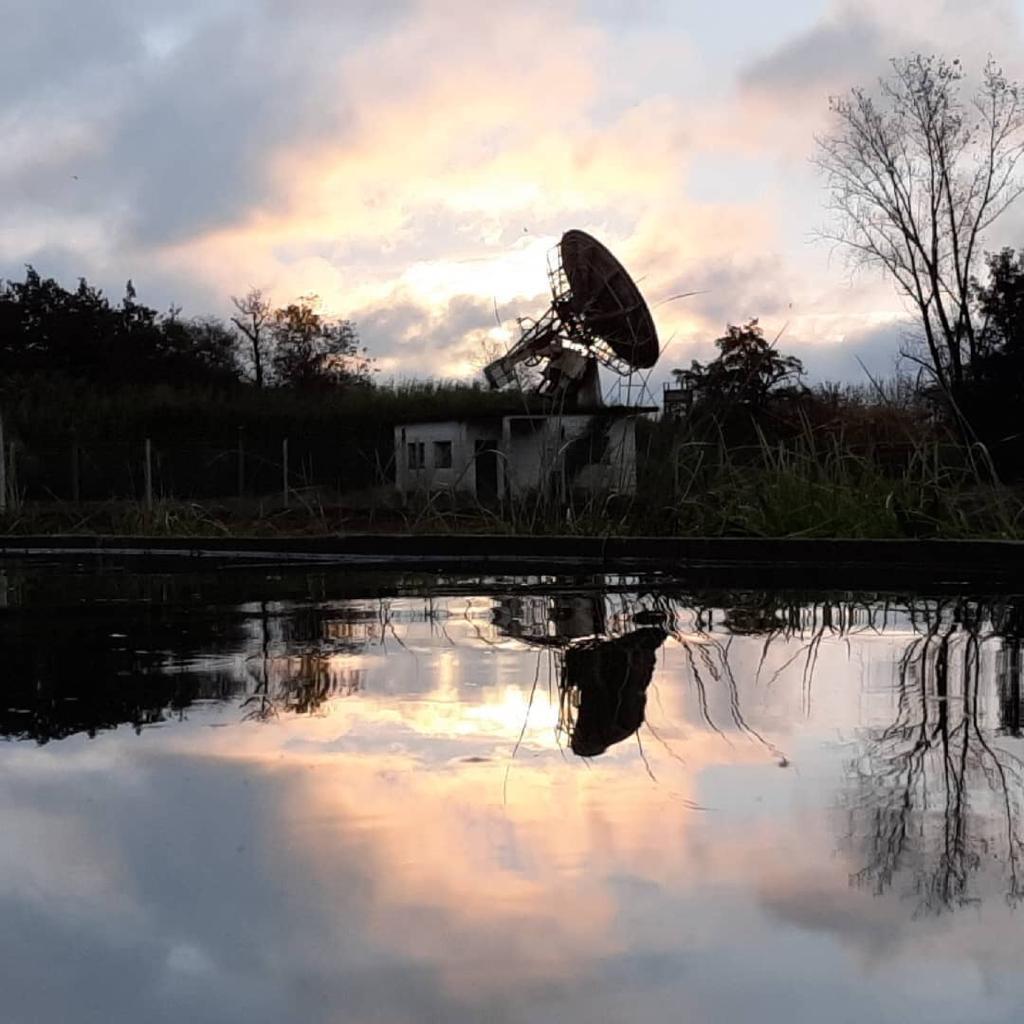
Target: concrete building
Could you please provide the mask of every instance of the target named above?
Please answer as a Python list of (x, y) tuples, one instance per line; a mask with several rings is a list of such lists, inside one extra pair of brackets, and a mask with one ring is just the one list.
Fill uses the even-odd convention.
[(470, 419), (411, 423), (395, 427), (396, 487), (404, 496), (438, 491), (487, 503), (539, 494), (551, 499), (564, 500), (571, 494), (634, 493), (636, 488), (636, 424), (640, 415), (657, 410), (633, 407), (605, 407), (592, 412), (552, 413), (520, 413)]

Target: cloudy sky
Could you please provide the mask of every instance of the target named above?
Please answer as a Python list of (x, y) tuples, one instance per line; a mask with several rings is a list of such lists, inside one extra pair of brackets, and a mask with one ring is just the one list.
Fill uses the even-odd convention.
[[(971, 69), (992, 53), (1014, 77), (1024, 74), (1024, 0), (909, 0), (905, 2), (614, 0), (488, 3), (453, 0), (36, 0), (6, 9), (0, 47), (0, 276), (20, 276), (26, 262), (70, 285), (82, 274), (117, 296), (131, 276), (143, 301), (196, 314), (227, 314), (231, 295), (259, 285), (280, 302), (316, 292), (327, 311), (353, 318), (385, 376), (474, 375), (486, 344), (506, 340), (517, 315), (534, 314), (545, 306), (547, 252), (567, 227), (584, 227), (608, 243), (643, 284), (666, 348), (658, 373), (708, 355), (725, 324), (755, 316), (818, 377), (858, 378), (858, 354), (874, 371), (890, 370), (906, 312), (888, 285), (873, 275), (851, 276), (842, 259), (812, 238), (823, 219), (821, 186), (809, 162), (815, 132), (827, 128), (827, 96), (876, 79), (890, 57), (919, 50), (961, 57)], [(990, 246), (1024, 242), (1024, 212), (1016, 211), (989, 239)]]

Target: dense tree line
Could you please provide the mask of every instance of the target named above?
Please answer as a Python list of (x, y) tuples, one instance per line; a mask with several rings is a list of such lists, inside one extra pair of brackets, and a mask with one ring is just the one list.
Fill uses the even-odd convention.
[(884, 420), (883, 407), (897, 405), (905, 411), (914, 404), (918, 414), (985, 445), (1001, 472), (1017, 477), (1024, 475), (1024, 429), (1021, 425), (1021, 410), (1024, 406), (1024, 252), (1007, 248), (986, 256), (987, 275), (970, 281), (970, 315), (975, 327), (974, 354), (964, 357), (960, 381), (943, 389), (930, 374), (901, 382), (898, 400), (878, 382), (866, 390), (826, 384), (812, 389), (802, 384), (803, 367), (799, 359), (785, 354), (766, 338), (756, 319), (741, 326), (729, 325), (715, 343), (719, 354), (708, 362), (693, 361), (689, 368), (673, 370), (676, 386), (684, 390), (688, 428), (696, 434), (719, 437), (731, 441), (755, 439), (759, 431), (770, 436), (820, 425), (825, 417), (837, 417), (840, 404), (846, 405), (842, 429), (850, 430), (850, 406), (874, 406), (876, 423)]
[[(162, 313), (140, 302), (130, 279), (120, 302), (114, 303), (83, 278), (72, 291), (51, 278), (44, 278), (30, 265), (23, 281), (7, 280), (0, 287), (0, 377), (25, 377), (39, 374), (93, 382), (109, 387), (168, 385), (174, 387), (219, 387), (251, 383), (306, 390), (370, 384), (373, 365), (350, 320), (328, 318), (317, 309), (316, 297), (308, 296), (276, 309), (257, 292), (236, 303), (240, 315), (229, 325), (212, 317), (183, 317), (178, 307)], [(258, 307), (255, 348), (252, 341), (252, 318), (242, 319), (242, 306), (254, 296)]]
[[(999, 451), (1006, 449), (1024, 453), (1024, 428), (1021, 423), (1021, 411), (1024, 406), (1024, 249), (1017, 253), (1008, 248), (987, 257), (988, 279), (983, 285), (976, 278), (973, 282), (973, 297), (979, 326), (977, 355), (971, 360), (966, 380), (957, 393), (965, 417), (979, 438)], [(1024, 470), (1024, 454), (1017, 457), (1018, 468)]]
[(9, 470), (8, 483), (23, 500), (69, 499), (90, 501), (141, 495), (144, 451), (152, 452), (152, 487), (161, 497), (188, 500), (281, 492), (284, 440), (288, 442), (288, 473), (294, 490), (326, 487), (333, 493), (388, 486), (394, 450), (393, 424), (443, 413), (472, 416), (510, 405), (519, 412), (522, 398), (488, 392), (481, 387), (438, 381), (373, 386), (374, 368), (352, 321), (324, 315), (311, 295), (280, 306), (255, 289), (236, 301), (231, 320), (184, 316), (179, 308), (161, 312), (141, 302), (131, 281), (117, 302), (83, 280), (70, 289), (28, 267), (23, 280), (0, 282), (0, 411)]

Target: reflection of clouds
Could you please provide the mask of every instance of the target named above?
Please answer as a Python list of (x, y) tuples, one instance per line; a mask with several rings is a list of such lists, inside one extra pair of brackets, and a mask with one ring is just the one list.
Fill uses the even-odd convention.
[(906, 937), (909, 922), (903, 910), (895, 903), (878, 905), (877, 901), (865, 900), (862, 894), (846, 885), (843, 865), (839, 864), (830, 874), (811, 868), (797, 875), (792, 866), (787, 870), (777, 867), (762, 883), (762, 903), (768, 913), (799, 929), (833, 936), (841, 942), (859, 949), (875, 963), (891, 954)]
[[(269, 723), (241, 722), (236, 705), (195, 705), (183, 722), (137, 735), (126, 729), (39, 747), (0, 746), (0, 891), (5, 1010), (16, 1024), (67, 1020), (326, 1021), (524, 1021), (663, 1020), (832, 1019), (841, 1004), (869, 1020), (905, 1020), (908, 1004), (940, 1023), (1013, 1020), (1021, 995), (1019, 921), (997, 900), (972, 913), (915, 921), (899, 898), (850, 888), (853, 857), (835, 853), (836, 791), (861, 732), (891, 723), (893, 666), (912, 635), (904, 613), (890, 615), (881, 634), (867, 629), (861, 613), (771, 612), (756, 601), (713, 614), (681, 613), (653, 668), (643, 742), (653, 779), (633, 743), (618, 744), (592, 763), (567, 757), (556, 741), (557, 688), (546, 653), (502, 640), (491, 629), (491, 599), (437, 598), (432, 604), (404, 599), (348, 617), (344, 606), (270, 630), (269, 665), (287, 678), (323, 645), (323, 665), (340, 678), (359, 672), (359, 688), (326, 697), (316, 716), (282, 714)], [(693, 649), (713, 665), (702, 700), (693, 687)], [(607, 622), (628, 631), (629, 615), (609, 600)], [(781, 624), (768, 648), (755, 622)], [(770, 746), (784, 749), (792, 764), (781, 770)], [(812, 641), (814, 662), (810, 692), (805, 668)], [(245, 641), (263, 647), (259, 627)]]
[[(11, 934), (23, 911), (0, 918), (0, 941), (13, 952), (1, 970), (14, 1021), (65, 1021), (67, 1006), (117, 1006), (126, 1020), (158, 996), (167, 1019), (277, 1021), (300, 1012), (306, 1020), (473, 1020), (488, 1019), (545, 1020), (660, 1019), (669, 1007), (728, 1014), (789, 1013), (794, 1020), (821, 1020), (838, 992), (863, 1005), (862, 985), (870, 985), (880, 1020), (899, 1020), (908, 986), (940, 983), (964, 954), (977, 959), (994, 942), (1013, 947), (1013, 920), (989, 916), (988, 933), (966, 922), (964, 948), (939, 929), (916, 926), (890, 904), (846, 888), (841, 864), (823, 876), (828, 840), (821, 823), (772, 814), (730, 823), (713, 813), (694, 815), (621, 764), (602, 762), (567, 772), (561, 758), (519, 766), (505, 806), (501, 805), (501, 763), (432, 766), (407, 755), (315, 751), (329, 719), (289, 719), (286, 734), (247, 725), (209, 731), (194, 726), (160, 734), (132, 759), (145, 784), (122, 789), (102, 802), (110, 841), (122, 855), (102, 870), (128, 893), (134, 915), (113, 920), (99, 903), (73, 924), (58, 916)], [(47, 998), (25, 1004), (25, 958), (69, 949), (73, 940), (82, 971), (50, 981)], [(68, 848), (82, 848), (73, 833), (89, 831), (95, 810), (78, 807), (69, 813)], [(904, 975), (870, 955), (889, 929)], [(963, 996), (954, 989), (931, 1020), (965, 1020)], [(77, 790), (73, 755), (53, 791)], [(1010, 1002), (1006, 985), (977, 1003), (978, 1010)], [(35, 909), (38, 893), (22, 889), (16, 905)], [(114, 733), (97, 742), (118, 747), (128, 738)], [(807, 971), (814, 980), (795, 985), (794, 974)], [(245, 756), (222, 755), (249, 743)]]
[(30, 894), (36, 908), (49, 918), (65, 921), (93, 917), (115, 921), (131, 907), (131, 901), (118, 882), (119, 852), (106, 837), (98, 835), (91, 829), (84, 835), (73, 821), (59, 818), (48, 812), (25, 807), (6, 806), (4, 812), (6, 837), (0, 847), (0, 900), (16, 900)]
[[(291, 839), (286, 853), (293, 870), (296, 856), (327, 877), (337, 877), (342, 847), (346, 866), (355, 860), (371, 877), (373, 910), (365, 926), (376, 941), (416, 962), (438, 963), (447, 984), (467, 996), (490, 990), (507, 991), (510, 983), (564, 982), (585, 963), (621, 950), (612, 922), (618, 912), (607, 879), (622, 872), (658, 884), (678, 858), (677, 842), (692, 816), (678, 797), (650, 787), (645, 776), (623, 779), (619, 767), (578, 767), (569, 772), (552, 770), (565, 764), (556, 752), (522, 751), (505, 784), (506, 759), (430, 766), (414, 753), (353, 755), (333, 747), (329, 720), (303, 720), (297, 736), (280, 744), (264, 730), (242, 756), (272, 774), (313, 764), (316, 771), (299, 772), (279, 826)], [(324, 732), (326, 746), (319, 746), (309, 732)], [(439, 949), (439, 929), (446, 938)]]

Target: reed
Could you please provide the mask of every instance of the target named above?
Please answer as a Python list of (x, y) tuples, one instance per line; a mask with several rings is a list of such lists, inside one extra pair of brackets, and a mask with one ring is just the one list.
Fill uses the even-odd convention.
[[(1024, 538), (1024, 497), (1020, 487), (1003, 482), (986, 447), (966, 444), (931, 418), (912, 391), (822, 392), (812, 401), (785, 408), (785, 416), (707, 418), (700, 422), (644, 422), (638, 436), (638, 486), (635, 494), (526, 494), (490, 507), (446, 493), (423, 494), (402, 505), (391, 484), (392, 424), (437, 415), (500, 415), (509, 398), (470, 387), (439, 383), (399, 382), (314, 398), (249, 389), (218, 404), (212, 396), (154, 391), (146, 409), (131, 396), (94, 394), (83, 399), (94, 424), (122, 430), (123, 444), (138, 446), (139, 429), (155, 429), (155, 449), (164, 459), (158, 483), (171, 478), (166, 446), (181, 442), (185, 429), (220, 438), (224, 454), (214, 468), (226, 482), (221, 494), (234, 491), (238, 426), (245, 428), (249, 462), (246, 481), (256, 496), (172, 501), (174, 490), (157, 486), (152, 510), (139, 500), (71, 501), (37, 495), (13, 503), (0, 523), (2, 531), (182, 535), (327, 535), (341, 531), (618, 535), (892, 538)], [(296, 439), (287, 507), (280, 498), (280, 471), (267, 460), (268, 489), (261, 490), (259, 432), (275, 439), (269, 451), (280, 453), (280, 437)], [(41, 424), (62, 400), (58, 381), (57, 398), (23, 397), (9, 408), (7, 419), (22, 438), (27, 424)], [(67, 480), (70, 447), (54, 452), (61, 480)], [(24, 483), (34, 468), (27, 447), (19, 479)], [(300, 443), (315, 436), (324, 454)]]

